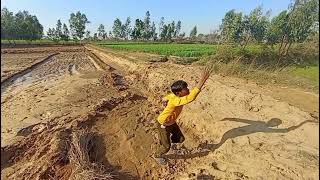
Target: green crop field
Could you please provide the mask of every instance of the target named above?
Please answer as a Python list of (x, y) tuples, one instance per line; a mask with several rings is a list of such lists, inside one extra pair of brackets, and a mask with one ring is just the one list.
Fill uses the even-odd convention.
[[(115, 49), (116, 50), (132, 51), (139, 52), (143, 52), (171, 56), (190, 57), (198, 57), (215, 54), (219, 48), (225, 48), (227, 45), (222, 46), (209, 44), (177, 44), (161, 43), (157, 42), (153, 43), (141, 42), (117, 42), (108, 41), (104, 42), (97, 42), (96, 44), (102, 47)], [(264, 51), (263, 47), (259, 45), (248, 45), (246, 48), (247, 51), (253, 54), (258, 54)], [(237, 46), (234, 46), (233, 51), (239, 51), (241, 47)]]
[(124, 50), (142, 52), (153, 53), (163, 55), (170, 55), (184, 57), (199, 57), (205, 55), (210, 55), (215, 53), (217, 49), (217, 45), (201, 44), (175, 44), (153, 43), (103, 43), (99, 43), (100, 46), (120, 50)]

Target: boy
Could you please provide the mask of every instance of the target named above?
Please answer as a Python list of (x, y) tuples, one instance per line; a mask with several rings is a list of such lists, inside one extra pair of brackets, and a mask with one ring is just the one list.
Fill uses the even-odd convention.
[(179, 80), (173, 83), (171, 87), (172, 94), (171, 92), (162, 99), (167, 102), (166, 108), (163, 111), (157, 118), (158, 132), (160, 141), (160, 145), (158, 149), (154, 155), (154, 159), (160, 164), (165, 165), (167, 160), (162, 156), (169, 151), (171, 146), (171, 142), (174, 143), (182, 143), (185, 139), (180, 129), (176, 122), (175, 122), (182, 110), (183, 105), (187, 104), (191, 102), (196, 98), (205, 82), (209, 77), (211, 69), (206, 67), (199, 82), (197, 86), (190, 91), (189, 92), (188, 85), (185, 81)]

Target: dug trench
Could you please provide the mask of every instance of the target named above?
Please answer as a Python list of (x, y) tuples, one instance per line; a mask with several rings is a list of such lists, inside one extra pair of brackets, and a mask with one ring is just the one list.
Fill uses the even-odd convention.
[[(45, 92), (66, 96), (63, 100), (54, 106), (60, 110), (53, 113), (44, 120), (21, 129), (17, 133), (22, 139), (1, 148), (1, 177), (5, 179), (69, 179), (75, 177), (81, 177), (87, 179), (93, 178), (92, 173), (100, 175), (101, 179), (262, 179), (266, 177), (273, 179), (314, 179), (319, 175), (317, 170), (319, 153), (318, 134), (319, 129), (318, 120), (296, 107), (267, 95), (263, 94), (253, 83), (249, 85), (239, 80), (224, 78), (218, 75), (213, 75), (209, 80), (195, 102), (185, 107), (178, 122), (186, 138), (185, 143), (178, 145), (174, 145), (167, 155), (170, 163), (166, 166), (159, 166), (151, 157), (157, 145), (157, 137), (155, 127), (155, 119), (163, 107), (159, 104), (159, 98), (164, 94), (171, 83), (176, 80), (181, 78), (189, 82), (190, 87), (194, 86), (200, 74), (201, 67), (195, 66), (183, 66), (169, 63), (149, 63), (135, 64), (115, 54), (106, 53), (92, 46), (86, 46), (85, 54), (90, 55), (83, 61), (90, 64), (90, 71), (82, 71), (79, 64), (74, 62), (75, 66), (65, 65), (67, 74), (63, 76), (62, 80), (58, 79), (52, 88)], [(78, 139), (79, 143), (88, 142), (84, 147), (78, 158), (74, 157), (75, 142)], [(78, 138), (80, 132), (91, 134), (88, 138)], [(27, 88), (30, 98), (34, 92)], [(3, 104), (15, 102), (13, 98)], [(54, 63), (60, 67), (64, 62)], [(41, 87), (41, 83), (31, 88)]]

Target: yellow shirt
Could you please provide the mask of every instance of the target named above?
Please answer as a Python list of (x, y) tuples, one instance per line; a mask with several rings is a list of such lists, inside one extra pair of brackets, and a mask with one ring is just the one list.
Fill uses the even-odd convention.
[(176, 94), (170, 93), (163, 98), (168, 101), (166, 107), (158, 117), (157, 119), (160, 124), (164, 124), (164, 123), (168, 126), (174, 124), (176, 119), (177, 119), (182, 110), (183, 106), (184, 105), (189, 103), (196, 99), (196, 96), (199, 94), (200, 90), (199, 88), (195, 87), (190, 91), (189, 95), (181, 97), (174, 95)]

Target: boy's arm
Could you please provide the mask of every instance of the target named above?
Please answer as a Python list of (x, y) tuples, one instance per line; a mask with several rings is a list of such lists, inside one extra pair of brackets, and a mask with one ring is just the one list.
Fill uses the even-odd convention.
[(172, 103), (176, 106), (179, 106), (187, 104), (191, 102), (196, 98), (200, 91), (202, 87), (206, 81), (208, 79), (212, 69), (209, 67), (205, 67), (204, 72), (203, 70), (201, 78), (197, 86), (190, 91), (189, 95), (182, 97), (176, 97), (173, 101)]
[(199, 94), (200, 90), (198, 87), (193, 88), (190, 92), (189, 95), (181, 97), (176, 97), (170, 102), (175, 106), (179, 106), (187, 104), (191, 102), (197, 98), (195, 97)]
[(207, 65), (202, 73), (201, 79), (200, 80), (197, 86), (201, 91), (201, 89), (202, 87), (209, 77), (211, 72), (212, 72), (212, 67), (209, 67)]

